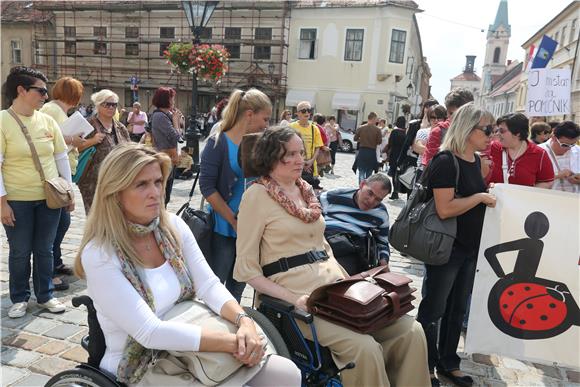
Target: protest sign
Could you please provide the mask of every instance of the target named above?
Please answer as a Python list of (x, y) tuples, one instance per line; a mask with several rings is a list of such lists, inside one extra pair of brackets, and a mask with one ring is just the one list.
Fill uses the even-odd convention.
[(530, 116), (554, 116), (566, 114), (570, 114), (571, 108), (571, 74), (570, 69), (531, 69), (528, 74), (528, 88), (526, 106), (526, 113)]
[(580, 312), (578, 305), (580, 290), (579, 278), (580, 234), (579, 217), (580, 203), (578, 195), (559, 191), (514, 185), (498, 184), (492, 191), (497, 197), (497, 206), (486, 210), (480, 249), (472, 297), (466, 344), (466, 353), (493, 353), (515, 358), (562, 364), (578, 367), (580, 360), (578, 345), (580, 341)]

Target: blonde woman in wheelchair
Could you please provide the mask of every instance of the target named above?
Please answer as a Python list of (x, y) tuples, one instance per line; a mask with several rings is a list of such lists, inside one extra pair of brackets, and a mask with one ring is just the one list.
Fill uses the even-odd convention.
[[(131, 385), (200, 385), (180, 376), (162, 375), (151, 375), (150, 369), (153, 362), (152, 350), (206, 352), (219, 352), (229, 354), (243, 365), (231, 376), (237, 385), (260, 386), (282, 385), (299, 387), (301, 378), (299, 370), (291, 361), (275, 355), (264, 358), (265, 346), (254, 323), (210, 269), (187, 225), (178, 217), (167, 212), (164, 207), (165, 186), (172, 162), (167, 155), (136, 144), (125, 144), (117, 147), (107, 156), (100, 168), (96, 192), (75, 266), (77, 275), (86, 278), (88, 294), (93, 299), (98, 319), (106, 340), (106, 349), (99, 368), (114, 374), (118, 381)], [(164, 315), (175, 306), (194, 297), (201, 300), (217, 315), (237, 326), (233, 333), (217, 331), (196, 324), (163, 320)]]
[[(317, 288), (344, 278), (347, 274), (334, 258), (330, 247), (324, 238), (325, 223), (319, 203), (310, 186), (301, 177), (304, 161), (304, 145), (298, 132), (292, 128), (268, 128), (256, 143), (253, 152), (253, 167), (262, 175), (244, 194), (238, 216), (237, 256), (234, 271), (235, 280), (248, 282), (257, 292), (285, 301), (304, 311), (309, 295)], [(355, 368), (341, 371), (342, 382), (345, 387), (358, 386), (429, 386), (426, 341), (420, 325), (411, 316), (404, 316), (391, 325), (372, 334), (361, 334), (314, 316), (318, 342), (323, 346), (328, 347), (338, 368), (343, 368), (350, 362), (355, 362)], [(310, 327), (297, 319), (298, 326), (305, 338), (313, 340)]]

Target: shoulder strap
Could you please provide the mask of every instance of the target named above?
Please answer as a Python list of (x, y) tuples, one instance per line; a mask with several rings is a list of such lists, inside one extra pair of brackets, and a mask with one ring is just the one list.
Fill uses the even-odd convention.
[(314, 154), (314, 148), (315, 150), (314, 144), (315, 140), (314, 137), (314, 125), (312, 121), (311, 124), (311, 147), (312, 151), (311, 155), (313, 158)]
[(451, 156), (453, 160), (456, 171), (455, 188), (455, 193), (457, 193), (458, 192), (458, 188), (460, 175), (460, 167), (458, 161), (456, 157), (453, 153), (449, 151), (449, 153)]
[(503, 149), (502, 152), (502, 165), (503, 179), (503, 183), (505, 184), (509, 184), (508, 165), (508, 163), (507, 150)]
[(6, 111), (14, 118), (20, 127), (25, 137), (30, 148), (33, 160), (35, 167), (39, 173), (43, 182), (46, 180), (36, 149), (32, 141), (30, 134), (25, 126), (14, 111), (10, 108)]

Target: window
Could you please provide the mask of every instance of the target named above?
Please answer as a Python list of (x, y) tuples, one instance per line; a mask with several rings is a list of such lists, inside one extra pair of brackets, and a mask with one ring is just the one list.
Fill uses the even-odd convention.
[(560, 43), (559, 40), (559, 32), (556, 32), (554, 36), (554, 40), (559, 44)]
[(345, 50), (344, 59), (346, 61), (362, 61), (362, 56), (364, 31), (364, 29), (347, 29), (346, 32)]
[(72, 41), (65, 41), (65, 54), (68, 55), (76, 55), (76, 42)]
[(103, 38), (107, 36), (107, 27), (94, 27), (94, 36), (97, 37), (101, 37)]
[(210, 27), (203, 27), (200, 29), (199, 36), (200, 40), (208, 40), (212, 39), (212, 28)]
[(164, 56), (164, 53), (168, 48), (171, 43), (165, 42), (164, 43), (160, 43), (159, 50), (159, 56), (162, 57)]
[(101, 55), (106, 55), (107, 53), (107, 43), (103, 42), (94, 42), (94, 54)]
[(160, 38), (165, 39), (174, 39), (175, 37), (175, 28), (173, 27), (160, 27)]
[[(225, 40), (237, 40), (241, 39), (241, 28), (237, 27), (225, 27)], [(225, 48), (229, 51), (230, 57), (235, 59), (240, 58), (240, 44), (229, 44), (228, 45), (226, 41)]]
[(300, 59), (315, 59), (316, 51), (316, 39), (317, 29), (300, 29), (299, 58)]
[(129, 26), (125, 28), (125, 37), (128, 38), (139, 38), (139, 27), (133, 26)]
[(137, 43), (126, 43), (125, 46), (125, 55), (128, 56), (138, 56), (139, 54), (139, 44)]
[(255, 39), (258, 40), (272, 40), (272, 28), (256, 28), (255, 31)]
[(11, 55), (12, 63), (14, 64), (18, 64), (22, 63), (22, 54), (21, 41), (17, 40), (12, 40), (11, 43)]
[(493, 59), (493, 63), (499, 63), (499, 60), (501, 51), (499, 47), (496, 47), (494, 51)]
[(566, 41), (566, 32), (567, 28), (568, 27), (564, 26), (563, 25), (561, 35), (562, 45), (566, 45), (567, 44)]
[[(269, 60), (271, 57), (271, 46), (263, 45), (256, 45), (254, 49), (254, 59), (264, 59)], [(255, 28), (255, 40), (272, 40), (272, 28)]]
[(406, 31), (399, 30), (393, 29), (392, 32), (391, 41), (390, 54), (389, 61), (395, 63), (403, 63), (404, 59), (405, 46), (406, 38)]
[(75, 38), (76, 36), (76, 27), (72, 27), (66, 26), (64, 28), (64, 37), (67, 38)]
[(577, 19), (573, 19), (575, 20), (572, 20), (570, 32), (569, 42), (573, 42), (576, 38), (577, 39), (576, 33), (576, 29)]
[(35, 63), (38, 64), (44, 64), (44, 57), (42, 47), (39, 41), (34, 41), (33, 43), (35, 50)]

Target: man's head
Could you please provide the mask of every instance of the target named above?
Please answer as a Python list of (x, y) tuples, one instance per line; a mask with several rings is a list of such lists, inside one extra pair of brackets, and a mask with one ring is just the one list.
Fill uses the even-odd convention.
[(367, 117), (368, 119), (367, 121), (369, 125), (376, 125), (378, 120), (378, 117), (376, 113), (374, 112), (370, 112)]
[(455, 88), (448, 93), (445, 98), (445, 105), (449, 117), (452, 117), (453, 113), (460, 107), (467, 103), (474, 101), (473, 94), (468, 89), (459, 87)]
[(553, 150), (556, 155), (563, 155), (567, 152), (574, 147), (580, 136), (580, 127), (575, 122), (571, 121), (563, 121), (555, 127), (551, 145)]
[(368, 211), (378, 206), (386, 196), (390, 193), (392, 188), (390, 180), (388, 176), (379, 172), (362, 181), (360, 184), (355, 200), (358, 207), (363, 211)]

